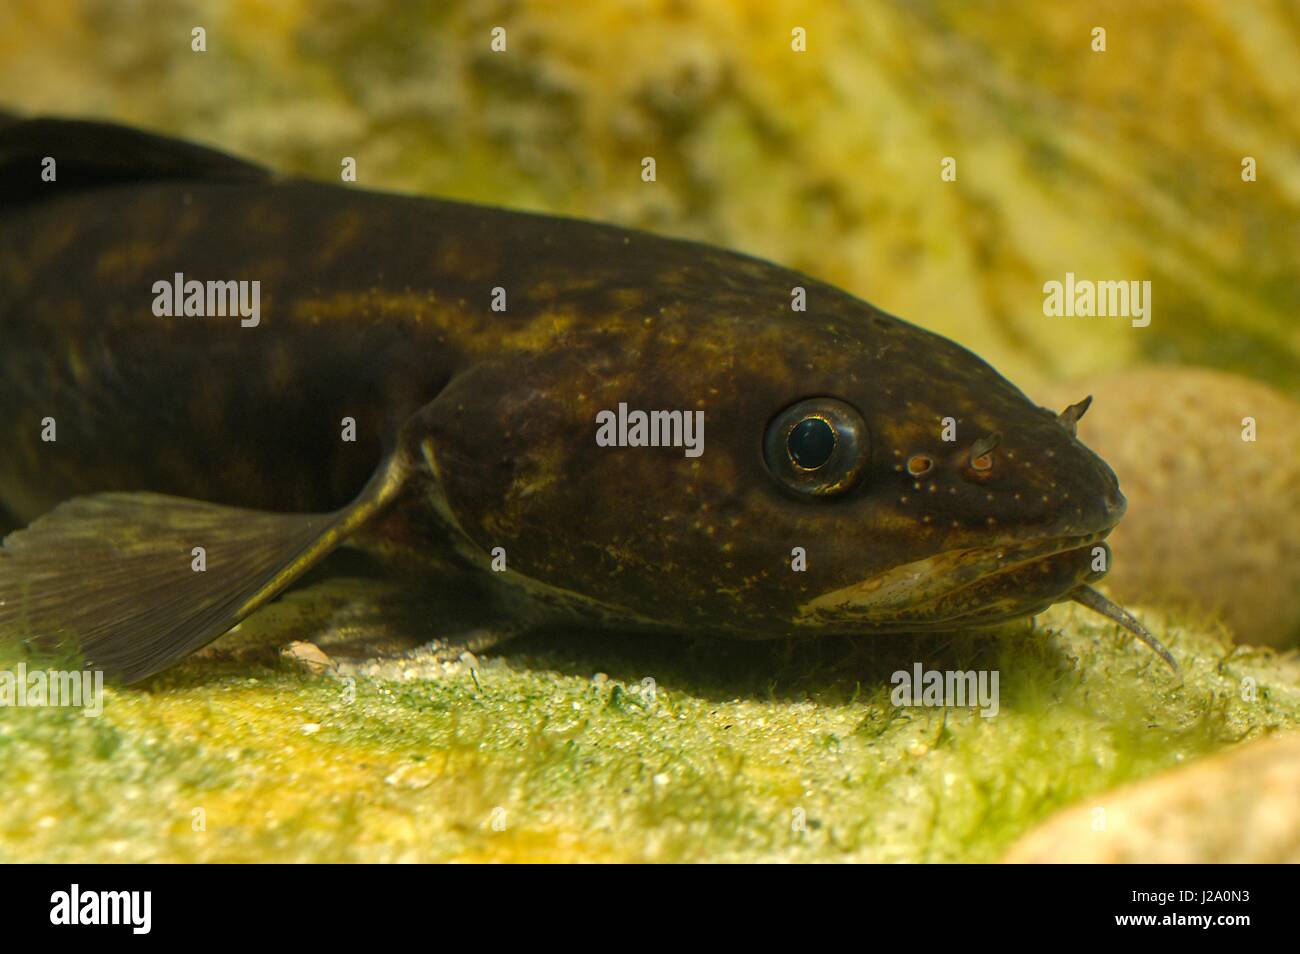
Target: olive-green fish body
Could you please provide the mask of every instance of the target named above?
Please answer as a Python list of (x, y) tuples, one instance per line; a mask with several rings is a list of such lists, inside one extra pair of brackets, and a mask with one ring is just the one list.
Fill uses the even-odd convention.
[[(0, 205), (0, 371), (0, 504), (28, 526), (0, 549), (0, 623), (26, 639), (79, 645), (91, 661), (132, 680), (158, 670), (226, 631), (342, 543), (366, 546), (435, 574), (447, 549), (547, 612), (578, 612), (598, 619), (751, 638), (954, 628), (1029, 615), (1061, 599), (1082, 598), (1120, 618), (1086, 583), (1105, 572), (1104, 539), (1125, 508), (1113, 473), (1073, 436), (1079, 408), (1058, 415), (1037, 407), (972, 353), (807, 276), (738, 254), (605, 225), (286, 179), (218, 153), (111, 126), (42, 120), (0, 128), (0, 164), (27, 184)], [(63, 173), (41, 182), (39, 156), (55, 156)]]

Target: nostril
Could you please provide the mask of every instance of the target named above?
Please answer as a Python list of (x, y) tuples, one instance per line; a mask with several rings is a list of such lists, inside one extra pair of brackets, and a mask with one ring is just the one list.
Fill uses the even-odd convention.
[(1001, 439), (1001, 432), (993, 432), (975, 441), (970, 450), (970, 460), (977, 469), (988, 469), (987, 466), (978, 466), (975, 462), (988, 460), (990, 467), (992, 452), (999, 446)]
[(969, 451), (968, 464), (970, 471), (981, 477), (987, 476), (993, 467), (993, 452), (998, 446), (1001, 440), (1001, 433), (993, 432), (975, 441)]
[(907, 471), (911, 476), (918, 477), (927, 473), (933, 468), (933, 461), (929, 456), (922, 454), (918, 454), (909, 458), (907, 462)]

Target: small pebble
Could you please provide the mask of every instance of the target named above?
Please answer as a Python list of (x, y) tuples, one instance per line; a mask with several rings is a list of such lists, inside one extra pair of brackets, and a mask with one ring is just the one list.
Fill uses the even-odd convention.
[(333, 659), (313, 643), (304, 641), (295, 641), (282, 648), (280, 654), (282, 658), (301, 669), (317, 675), (337, 670), (337, 666)]
[(1132, 863), (1153, 864), (1300, 863), (1300, 733), (1286, 733), (1249, 742), (1123, 788), (1097, 796), (1062, 811), (1021, 839), (1003, 860), (1012, 863)]

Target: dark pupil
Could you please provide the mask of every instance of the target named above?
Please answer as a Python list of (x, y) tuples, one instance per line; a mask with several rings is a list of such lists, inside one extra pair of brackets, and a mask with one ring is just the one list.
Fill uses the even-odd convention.
[(794, 462), (804, 469), (813, 470), (821, 467), (830, 459), (836, 443), (836, 435), (834, 429), (826, 421), (819, 418), (806, 418), (793, 428), (787, 440), (787, 445), (790, 455)]

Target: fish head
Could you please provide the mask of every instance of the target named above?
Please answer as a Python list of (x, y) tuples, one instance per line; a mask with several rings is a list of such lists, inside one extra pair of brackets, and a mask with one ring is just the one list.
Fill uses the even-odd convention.
[[(1035, 614), (1105, 575), (1112, 556), (1104, 541), (1123, 516), (1127, 506), (1112, 468), (1077, 439), (1075, 424), (1086, 402), (1059, 414), (1038, 406), (982, 359), (954, 343), (845, 297), (831, 297), (825, 308), (839, 318), (785, 332), (789, 350), (766, 396), (770, 414), (764, 434), (763, 468), (775, 492), (765, 524), (802, 547), (797, 606), (786, 610), (798, 630), (849, 632), (915, 631), (985, 625)], [(814, 557), (828, 564), (819, 573), (811, 566)]]
[[(554, 597), (595, 606), (605, 617), (756, 637), (925, 630), (990, 623), (1035, 613), (1101, 575), (1110, 557), (1102, 542), (1126, 507), (1113, 471), (1073, 434), (1073, 420), (1039, 407), (976, 355), (836, 289), (767, 263), (693, 246), (691, 264), (665, 266), (654, 283), (629, 276), (616, 293), (551, 306), (550, 326), (564, 330), (546, 344), (489, 359), (451, 384), (427, 416), (424, 454), (437, 478), (441, 509), (483, 555), (499, 548), (505, 572)], [(806, 308), (798, 311), (794, 289), (803, 289)]]

